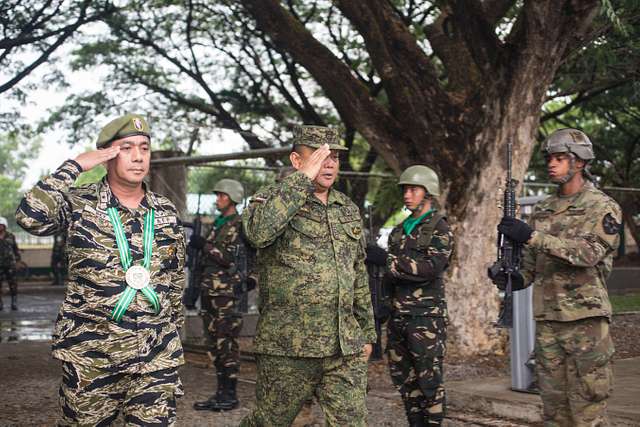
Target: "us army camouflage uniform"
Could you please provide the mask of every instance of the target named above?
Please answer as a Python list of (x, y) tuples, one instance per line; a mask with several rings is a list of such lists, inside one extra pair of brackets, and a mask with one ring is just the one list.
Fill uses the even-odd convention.
[(536, 324), (536, 368), (544, 407), (543, 418), (546, 426), (607, 426), (606, 401), (612, 389), (612, 374), (611, 363), (614, 347), (609, 331), (611, 308), (605, 282), (611, 271), (614, 253), (618, 247), (622, 213), (616, 202), (587, 182), (579, 193), (569, 196), (554, 195), (536, 205), (531, 221), (534, 232), (525, 248), (522, 271), (526, 283), (534, 286), (533, 307)]
[[(168, 199), (147, 190), (139, 208), (129, 209), (120, 204), (111, 191), (106, 179), (99, 183), (81, 187), (71, 187), (82, 169), (74, 160), (68, 160), (25, 195), (16, 214), (17, 221), (26, 230), (37, 235), (51, 235), (67, 229), (68, 234), (69, 280), (65, 298), (56, 321), (53, 334), (53, 357), (63, 361), (64, 376), (60, 391), (62, 412), (62, 425), (106, 425), (122, 409), (126, 419), (154, 420), (167, 426), (174, 418), (174, 396), (183, 393), (176, 368), (184, 363), (182, 346), (178, 334), (184, 320), (181, 297), (184, 280), (184, 234), (174, 206)], [(135, 265), (142, 264), (142, 229), (144, 213), (151, 208), (155, 208), (155, 233), (151, 263), (151, 282), (160, 300), (160, 312), (156, 315), (150, 303), (139, 291), (118, 324), (111, 319), (112, 311), (125, 287), (124, 272), (121, 266), (113, 228), (106, 213), (107, 207), (116, 207), (119, 212)]]
[(362, 356), (363, 346), (376, 340), (371, 300), (368, 288), (361, 218), (357, 207), (343, 194), (333, 189), (329, 192), (327, 206), (314, 196), (314, 183), (299, 171), (285, 178), (278, 184), (259, 191), (243, 214), (243, 224), (248, 241), (258, 248), (259, 294), (259, 318), (254, 348), (258, 356), (257, 409), (240, 424), (246, 426), (285, 426), (291, 424), (303, 403), (315, 393), (323, 409), (328, 425), (365, 426), (366, 362)]
[(392, 380), (401, 393), (410, 426), (441, 425), (445, 410), (445, 390), (443, 384), (443, 362), (445, 354), (447, 311), (442, 277), (452, 253), (453, 237), (446, 219), (437, 212), (426, 217), (406, 236), (402, 224), (393, 229), (389, 238), (388, 272), (385, 280), (393, 292), (392, 301), (392, 315), (388, 324), (388, 339), (387, 350)]
[(16, 267), (16, 263), (21, 260), (20, 253), (14, 235), (5, 229), (4, 237), (0, 239), (0, 294), (4, 280), (7, 281), (10, 291), (11, 296), (15, 298), (17, 294)]
[(208, 244), (205, 248), (203, 259), (203, 274), (201, 302), (202, 306), (203, 325), (208, 338), (209, 349), (214, 358), (214, 363), (218, 377), (236, 378), (239, 371), (239, 351), (238, 338), (242, 325), (242, 316), (238, 311), (238, 303), (237, 292), (241, 282), (241, 277), (235, 265), (236, 247), (240, 244), (244, 244), (241, 234), (242, 223), (239, 214), (234, 214), (232, 218), (217, 229), (213, 228), (207, 238)]
[(51, 267), (54, 278), (53, 285), (63, 285), (63, 280), (67, 262), (65, 247), (66, 245), (66, 231), (59, 233), (54, 236), (54, 243), (52, 248)]

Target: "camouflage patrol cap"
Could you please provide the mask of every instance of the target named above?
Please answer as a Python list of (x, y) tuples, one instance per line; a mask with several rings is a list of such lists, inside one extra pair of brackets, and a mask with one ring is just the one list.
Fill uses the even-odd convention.
[(440, 196), (439, 185), (439, 178), (434, 170), (424, 165), (415, 165), (407, 168), (400, 176), (398, 185), (415, 185), (424, 187), (429, 195), (436, 196)]
[(222, 179), (216, 183), (213, 189), (213, 193), (218, 192), (227, 194), (232, 201), (237, 204), (241, 202), (244, 197), (244, 188), (240, 182), (232, 179)]
[(148, 123), (141, 115), (135, 114), (127, 114), (113, 120), (102, 128), (96, 141), (96, 148), (103, 148), (113, 141), (123, 138), (136, 135), (143, 135), (150, 138), (150, 129)]
[(339, 144), (340, 142), (337, 130), (328, 127), (308, 125), (296, 125), (293, 130), (293, 145), (305, 145), (314, 148), (319, 148), (324, 144), (329, 144), (329, 148), (333, 150), (347, 150), (349, 149)]
[(585, 133), (579, 130), (570, 128), (555, 130), (545, 141), (542, 146), (542, 151), (548, 154), (568, 152), (572, 153), (582, 160), (591, 160), (595, 158), (591, 141)]

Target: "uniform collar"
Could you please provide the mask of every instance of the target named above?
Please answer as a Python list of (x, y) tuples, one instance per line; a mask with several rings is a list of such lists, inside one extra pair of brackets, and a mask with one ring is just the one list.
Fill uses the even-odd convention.
[[(104, 211), (111, 207), (114, 207), (120, 209), (128, 209), (123, 206), (112, 192), (106, 176), (102, 178), (99, 186), (98, 197), (98, 209)], [(142, 185), (145, 195), (140, 203), (140, 207), (146, 210), (149, 209), (156, 209), (157, 201), (154, 194), (150, 191), (148, 191), (146, 183), (144, 181)]]

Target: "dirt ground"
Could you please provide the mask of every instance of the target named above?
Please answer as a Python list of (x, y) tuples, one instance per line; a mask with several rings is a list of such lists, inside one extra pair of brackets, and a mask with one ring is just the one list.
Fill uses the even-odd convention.
[[(0, 426), (54, 426), (57, 419), (57, 392), (61, 375), (59, 362), (50, 358), (50, 343), (43, 341), (22, 341), (0, 342)], [(240, 408), (226, 413), (200, 412), (192, 409), (193, 402), (208, 398), (215, 388), (215, 376), (208, 357), (204, 354), (187, 353), (187, 364), (180, 371), (186, 395), (178, 401), (178, 426), (235, 426), (254, 406), (255, 365), (247, 360), (242, 363), (239, 385)], [(392, 387), (385, 360), (369, 364), (369, 382), (370, 390), (367, 400), (369, 412), (369, 426), (407, 426), (399, 394)], [(490, 355), (467, 359), (448, 354), (445, 366), (446, 381), (468, 380), (507, 376), (509, 372), (508, 355)], [(637, 338), (637, 329), (640, 324), (640, 314), (616, 315), (612, 324), (612, 333), (616, 347), (616, 358), (627, 358), (640, 356), (640, 342)], [(507, 421), (473, 414), (459, 413), (450, 411), (445, 426), (521, 426)], [(39, 311), (43, 311), (43, 318), (49, 319), (50, 314), (44, 310), (54, 302), (53, 293), (28, 299), (30, 295), (24, 295), (21, 301), (32, 306), (36, 314), (19, 311), (15, 315), (3, 312), (4, 317), (12, 316), (18, 319), (24, 316), (28, 328), (36, 326)], [(302, 414), (296, 423), (297, 427), (322, 425), (322, 414), (317, 404)], [(251, 350), (250, 339), (243, 339), (241, 347), (246, 352)], [(12, 327), (12, 321), (2, 321), (4, 327)]]

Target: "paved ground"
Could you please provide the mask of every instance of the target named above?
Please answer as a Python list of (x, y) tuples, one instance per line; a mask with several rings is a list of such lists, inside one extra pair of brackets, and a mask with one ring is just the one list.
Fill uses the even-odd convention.
[[(62, 289), (43, 284), (32, 284), (22, 288), (19, 312), (0, 311), (0, 422), (0, 426), (49, 426), (55, 424), (57, 415), (57, 390), (60, 379), (59, 362), (51, 359), (49, 353), (51, 328), (62, 298)], [(539, 396), (508, 391), (508, 377), (485, 377), (482, 371), (457, 371), (460, 367), (453, 365), (448, 372), (448, 398), (451, 409), (445, 426), (540, 426), (540, 401)], [(239, 394), (242, 404), (241, 408), (227, 413), (198, 412), (192, 409), (193, 401), (207, 398), (215, 386), (215, 378), (207, 356), (190, 353), (187, 357), (188, 363), (180, 370), (186, 396), (179, 400), (179, 426), (235, 426), (255, 405), (254, 395), (255, 367), (251, 362), (243, 363), (239, 383)], [(616, 388), (610, 405), (614, 425), (640, 425), (640, 358), (616, 360)], [(381, 361), (370, 365), (370, 391), (367, 401), (369, 412), (369, 426), (406, 426), (402, 405), (398, 394), (393, 390), (388, 379), (385, 362)], [(296, 426), (308, 426), (322, 425), (321, 411), (317, 405), (297, 419)], [(499, 358), (497, 368), (487, 370), (494, 375), (502, 371)], [(473, 380), (457, 381), (450, 380), (469, 378), (473, 376)]]

